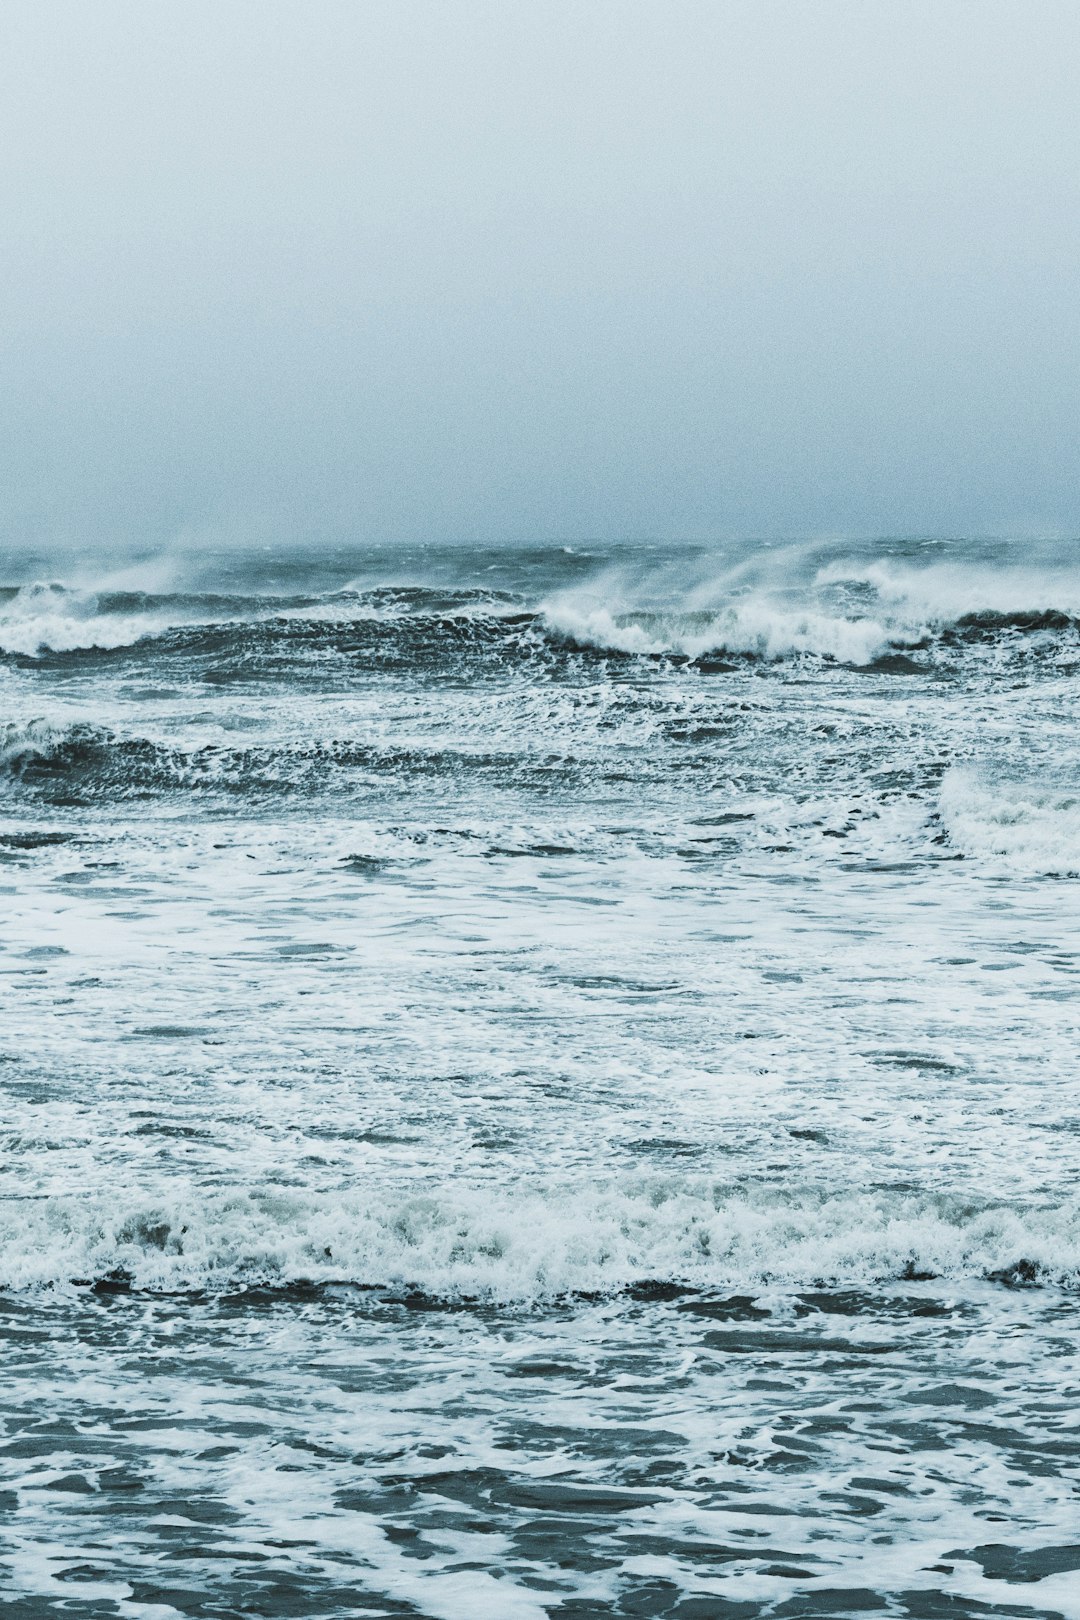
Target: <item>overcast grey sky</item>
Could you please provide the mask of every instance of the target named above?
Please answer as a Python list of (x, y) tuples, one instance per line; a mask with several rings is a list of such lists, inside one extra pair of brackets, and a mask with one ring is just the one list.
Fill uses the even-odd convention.
[(0, 541), (145, 546), (183, 539), (545, 539), (806, 534), (1080, 531), (1080, 4), (1066, 0), (81, 0), (7, 0), (0, 10)]

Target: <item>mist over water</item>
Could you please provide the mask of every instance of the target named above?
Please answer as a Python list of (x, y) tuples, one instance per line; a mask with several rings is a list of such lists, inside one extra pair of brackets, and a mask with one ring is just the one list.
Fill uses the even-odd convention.
[(13, 1510), (0, 1537), (9, 1588), (31, 1614), (675, 1615), (1075, 1615), (1080, 1208), (1075, 1185), (1080, 760), (1075, 722), (1080, 590), (1065, 543), (913, 542), (192, 550), (110, 560), (8, 557), (0, 592), (1, 1075), (7, 1102), (0, 1222), (3, 1354), (12, 1392), (0, 1461)]
[(9, 18), (0, 55), (0, 203), (5, 221), (0, 409), (0, 534), (21, 547), (65, 545), (85, 555), (194, 542), (219, 545), (619, 540), (850, 534), (1077, 534), (1080, 394), (1080, 142), (1075, 112), (1080, 16), (1069, 0), (920, 0), (794, 4), (781, 0), (556, 0), (509, 6), (490, 0), (188, 1), (176, 16), (132, 0), (40, 0)]

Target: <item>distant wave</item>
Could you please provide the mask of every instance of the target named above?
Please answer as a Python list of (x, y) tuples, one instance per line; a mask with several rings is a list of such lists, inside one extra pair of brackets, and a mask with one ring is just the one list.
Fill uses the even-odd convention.
[(1031, 1209), (956, 1196), (868, 1191), (830, 1195), (723, 1192), (706, 1181), (656, 1180), (581, 1190), (567, 1188), (500, 1190), (450, 1189), (319, 1198), (275, 1190), (229, 1193), (183, 1191), (159, 1201), (137, 1194), (0, 1201), (0, 1287), (20, 1288), (122, 1277), (146, 1289), (227, 1288), (324, 1280), (419, 1291), (434, 1296), (529, 1302), (588, 1292), (615, 1293), (643, 1283), (704, 1288), (855, 1286), (911, 1277), (988, 1278), (1014, 1283), (1080, 1284), (1080, 1201)]
[(168, 627), (171, 617), (152, 607), (147, 599), (121, 607), (119, 603), (102, 607), (96, 594), (72, 591), (58, 585), (32, 585), (7, 594), (7, 601), (0, 601), (0, 651), (35, 658), (46, 652), (65, 652), (77, 649), (109, 649), (129, 645), (146, 635), (155, 634)]
[(1080, 576), (1073, 560), (1038, 567), (1034, 561), (1025, 564), (994, 558), (960, 557), (914, 566), (889, 559), (836, 558), (815, 571), (812, 587), (818, 591), (837, 586), (871, 597), (893, 614), (942, 626), (972, 617), (1005, 622), (1046, 615), (1075, 623), (1080, 620)]
[(849, 664), (866, 665), (892, 648), (918, 645), (921, 634), (905, 638), (890, 634), (884, 625), (870, 619), (847, 619), (810, 610), (783, 610), (763, 602), (739, 603), (718, 613), (630, 612), (616, 614), (606, 607), (590, 607), (566, 601), (550, 604), (543, 613), (547, 629), (571, 644), (624, 653), (657, 656), (676, 654), (695, 661), (714, 653), (774, 661), (800, 654), (816, 655)]
[(389, 585), (359, 591), (350, 587), (324, 594), (256, 595), (188, 592), (150, 593), (142, 591), (86, 590), (50, 582), (0, 590), (0, 651), (34, 657), (50, 652), (113, 650), (173, 631), (211, 629), (233, 625), (288, 625), (294, 623), (346, 627), (355, 622), (395, 623), (414, 615), (446, 618), (503, 615), (513, 607), (513, 598), (491, 589), (442, 589)]
[(541, 616), (549, 631), (572, 644), (633, 654), (679, 656), (694, 660), (720, 655), (774, 662), (806, 655), (864, 668), (893, 654), (927, 653), (996, 638), (1063, 633), (1080, 652), (1080, 594), (1070, 579), (1020, 576), (1001, 582), (968, 569), (891, 571), (884, 567), (833, 564), (796, 589), (747, 589), (738, 578), (698, 579), (680, 590), (664, 575), (652, 585), (670, 598), (660, 606), (648, 599), (650, 581), (632, 581), (615, 572), (601, 582), (558, 593), (544, 603)]
[(514, 659), (564, 652), (701, 661), (723, 657), (771, 662), (810, 656), (861, 668), (901, 654), (932, 663), (940, 650), (986, 641), (1047, 637), (1080, 649), (1080, 601), (1068, 577), (936, 568), (899, 570), (886, 565), (832, 563), (796, 585), (765, 589), (730, 571), (718, 577), (661, 573), (631, 579), (618, 571), (538, 598), (484, 588), (385, 584), (312, 595), (259, 595), (71, 589), (54, 583), (0, 591), (0, 652), (17, 659), (139, 653), (150, 657), (332, 652), (400, 667), (472, 653)]

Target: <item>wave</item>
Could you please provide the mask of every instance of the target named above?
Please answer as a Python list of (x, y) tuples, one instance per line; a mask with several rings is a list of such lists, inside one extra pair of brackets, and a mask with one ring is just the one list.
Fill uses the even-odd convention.
[(771, 662), (809, 656), (860, 668), (919, 654), (927, 668), (945, 651), (985, 641), (1066, 643), (1074, 652), (1080, 640), (1080, 596), (1075, 569), (1042, 570), (955, 563), (903, 566), (890, 559), (833, 558), (819, 566), (807, 547), (745, 556), (740, 563), (717, 571), (706, 558), (651, 562), (635, 572), (611, 567), (552, 593), (497, 589), (478, 582), (430, 585), (393, 581), (353, 583), (325, 592), (149, 592), (110, 584), (96, 590), (41, 583), (0, 592), (0, 653), (29, 660), (138, 650), (163, 655), (252, 657), (326, 651), (404, 667), (480, 652), (515, 658), (562, 652), (703, 661), (720, 657)]
[(817, 570), (812, 583), (816, 590), (842, 586), (850, 595), (863, 594), (902, 618), (940, 627), (976, 620), (1007, 625), (1048, 618), (1066, 624), (1080, 622), (1080, 580), (1074, 562), (1046, 566), (1020, 565), (1001, 559), (938, 561), (911, 567), (890, 559), (837, 558)]
[(563, 601), (547, 605), (542, 616), (547, 630), (574, 646), (656, 657), (673, 654), (695, 661), (719, 654), (775, 662), (805, 653), (844, 663), (865, 666), (893, 650), (916, 647), (926, 639), (921, 631), (906, 637), (871, 619), (850, 619), (806, 609), (786, 610), (758, 601), (732, 605), (717, 614), (638, 611), (617, 613), (606, 607)]
[[(1065, 636), (1075, 650), (1080, 632), (1080, 594), (1074, 574), (937, 565), (903, 569), (887, 563), (836, 560), (798, 580), (786, 576), (775, 556), (770, 567), (743, 565), (714, 576), (658, 570), (637, 579), (614, 569), (598, 580), (550, 596), (540, 609), (547, 630), (574, 645), (649, 656), (674, 655), (692, 660), (725, 655), (774, 662), (806, 655), (863, 668), (898, 654), (926, 653), (928, 665), (942, 649), (989, 640)], [(805, 559), (800, 551), (788, 557), (792, 576)]]
[(96, 778), (102, 786), (125, 786), (134, 789), (166, 784), (178, 778), (182, 756), (178, 750), (171, 750), (144, 738), (122, 738), (108, 730), (83, 721), (64, 726), (35, 720), (23, 725), (9, 723), (0, 730), (0, 776), (35, 789), (63, 783), (74, 785), (78, 779)]
[(216, 791), (229, 794), (304, 792), (326, 787), (328, 772), (353, 773), (359, 776), (455, 776), (463, 772), (484, 772), (534, 786), (570, 768), (565, 761), (540, 759), (482, 748), (404, 746), (339, 739), (297, 745), (232, 747), (214, 742), (187, 748), (141, 736), (124, 736), (86, 722), (57, 726), (41, 720), (0, 728), (0, 779), (48, 799), (75, 803), (91, 797), (138, 797), (173, 791)]
[(1080, 1285), (1080, 1201), (1029, 1209), (955, 1197), (872, 1191), (819, 1196), (725, 1190), (708, 1182), (654, 1180), (581, 1190), (561, 1187), (496, 1191), (465, 1189), (318, 1197), (272, 1191), (180, 1193), (156, 1199), (134, 1195), (4, 1200), (0, 1205), (0, 1287), (17, 1289), (121, 1277), (135, 1287), (153, 1290), (226, 1289), (324, 1281), (422, 1292), (433, 1297), (537, 1302), (574, 1294), (616, 1293), (645, 1284), (711, 1289), (869, 1285), (913, 1276)]
[(993, 779), (988, 773), (954, 766), (944, 777), (940, 792), (940, 813), (951, 844), (960, 853), (1006, 870), (1034, 876), (1080, 876), (1080, 790), (1045, 782)]
[(257, 596), (193, 593), (154, 594), (128, 590), (81, 591), (58, 584), (36, 584), (0, 592), (0, 653), (35, 660), (51, 655), (116, 652), (155, 642), (158, 650), (187, 652), (214, 651), (239, 640), (303, 638), (306, 629), (331, 642), (339, 635), (427, 619), (451, 633), (493, 620), (496, 625), (510, 616), (511, 599), (493, 590), (441, 590), (391, 585), (360, 592), (348, 588), (323, 595), (300, 594)]
[(102, 609), (96, 594), (72, 591), (60, 585), (31, 585), (12, 592), (0, 606), (0, 652), (37, 659), (42, 653), (92, 649), (105, 650), (130, 645), (142, 638), (168, 628), (171, 619), (145, 601), (122, 609), (119, 604)]

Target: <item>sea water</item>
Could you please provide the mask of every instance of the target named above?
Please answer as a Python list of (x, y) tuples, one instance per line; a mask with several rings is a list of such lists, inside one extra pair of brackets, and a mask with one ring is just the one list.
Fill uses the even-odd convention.
[(606, 1616), (1080, 1616), (1080, 728), (1080, 571), (1068, 544), (951, 543), (204, 551), (113, 563), (7, 554), (0, 572), (0, 1379), (0, 1593), (11, 1616), (429, 1616), (439, 1620)]

